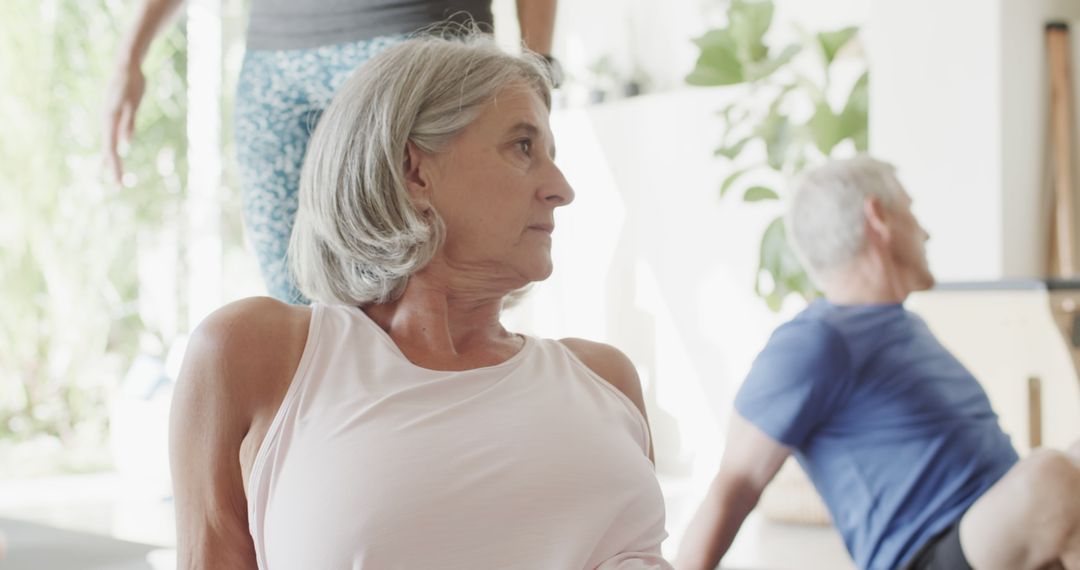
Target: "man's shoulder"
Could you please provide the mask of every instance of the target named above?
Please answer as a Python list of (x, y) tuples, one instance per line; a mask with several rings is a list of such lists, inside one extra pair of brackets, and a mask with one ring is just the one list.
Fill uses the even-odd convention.
[(766, 350), (784, 353), (792, 352), (802, 354), (829, 354), (839, 352), (847, 352), (849, 342), (842, 323), (838, 323), (826, 313), (811, 305), (790, 320), (782, 324), (773, 332), (766, 346)]
[(776, 441), (790, 448), (799, 448), (821, 423), (842, 404), (854, 383), (852, 358), (845, 339), (828, 320), (820, 318), (816, 310), (808, 310), (777, 328), (757, 358), (736, 396), (735, 407), (742, 416)]
[(847, 352), (853, 360), (860, 360), (871, 356), (897, 338), (908, 338), (912, 335), (933, 335), (919, 316), (900, 305), (864, 305), (838, 306), (817, 300), (789, 321), (778, 327), (770, 341), (803, 353), (826, 353)]
[(835, 325), (818, 313), (808, 309), (776, 328), (756, 358), (743, 386), (785, 386), (793, 383), (803, 386), (819, 382), (831, 382), (840, 377), (845, 376), (854, 368), (853, 352), (846, 337)]

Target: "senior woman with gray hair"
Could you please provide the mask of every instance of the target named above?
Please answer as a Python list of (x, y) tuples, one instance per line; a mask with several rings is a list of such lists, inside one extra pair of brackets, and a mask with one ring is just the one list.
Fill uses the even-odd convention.
[(360, 68), (338, 93), (314, 132), (302, 174), (299, 210), (290, 249), (290, 261), (301, 291), (315, 302), (311, 307), (292, 306), (267, 298), (246, 299), (224, 307), (206, 319), (192, 337), (174, 401), (171, 446), (181, 567), (278, 568), (408, 568), (667, 569), (659, 548), (665, 535), (663, 501), (651, 464), (650, 437), (638, 378), (631, 362), (613, 347), (577, 339), (545, 340), (508, 332), (498, 320), (507, 295), (550, 275), (554, 209), (572, 202), (574, 194), (556, 165), (549, 123), (550, 81), (538, 57), (505, 55), (486, 37), (453, 40), (423, 36), (390, 48)]

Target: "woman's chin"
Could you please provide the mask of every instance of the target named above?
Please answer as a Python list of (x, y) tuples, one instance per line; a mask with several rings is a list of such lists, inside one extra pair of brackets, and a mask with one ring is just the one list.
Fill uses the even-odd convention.
[(549, 278), (553, 271), (550, 265), (546, 269), (540, 268), (530, 270), (521, 274), (522, 279), (520, 284), (517, 288), (524, 287), (532, 283), (541, 282)]
[(549, 259), (542, 267), (538, 268), (537, 272), (535, 276), (532, 280), (534, 282), (543, 281), (550, 277), (553, 272), (553, 265)]
[(526, 266), (518, 273), (529, 282), (536, 282), (546, 280), (553, 272), (553, 263), (549, 254), (545, 252), (543, 255), (539, 255), (527, 262)]

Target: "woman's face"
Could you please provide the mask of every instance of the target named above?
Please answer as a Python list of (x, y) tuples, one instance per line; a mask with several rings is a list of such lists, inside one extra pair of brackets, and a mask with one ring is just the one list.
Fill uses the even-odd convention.
[(431, 166), (427, 171), (431, 204), (446, 224), (446, 238), (441, 254), (449, 265), (498, 280), (513, 288), (547, 278), (552, 271), (551, 248), (555, 208), (569, 204), (575, 195), (553, 160), (555, 151), (546, 108), (539, 94), (526, 85), (516, 83), (503, 88), (474, 121), (453, 140), (446, 151), (424, 157)]

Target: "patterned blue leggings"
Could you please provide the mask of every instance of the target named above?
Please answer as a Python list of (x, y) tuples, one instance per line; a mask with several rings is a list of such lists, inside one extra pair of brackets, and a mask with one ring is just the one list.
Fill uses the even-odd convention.
[(237, 88), (235, 120), (235, 132), (246, 232), (254, 250), (269, 294), (282, 301), (302, 305), (308, 302), (296, 288), (284, 262), (298, 203), (297, 196), (301, 169), (308, 140), (322, 112), (330, 102), (335, 91), (357, 67), (380, 50), (401, 40), (403, 35), (308, 49), (248, 51), (244, 58)]

